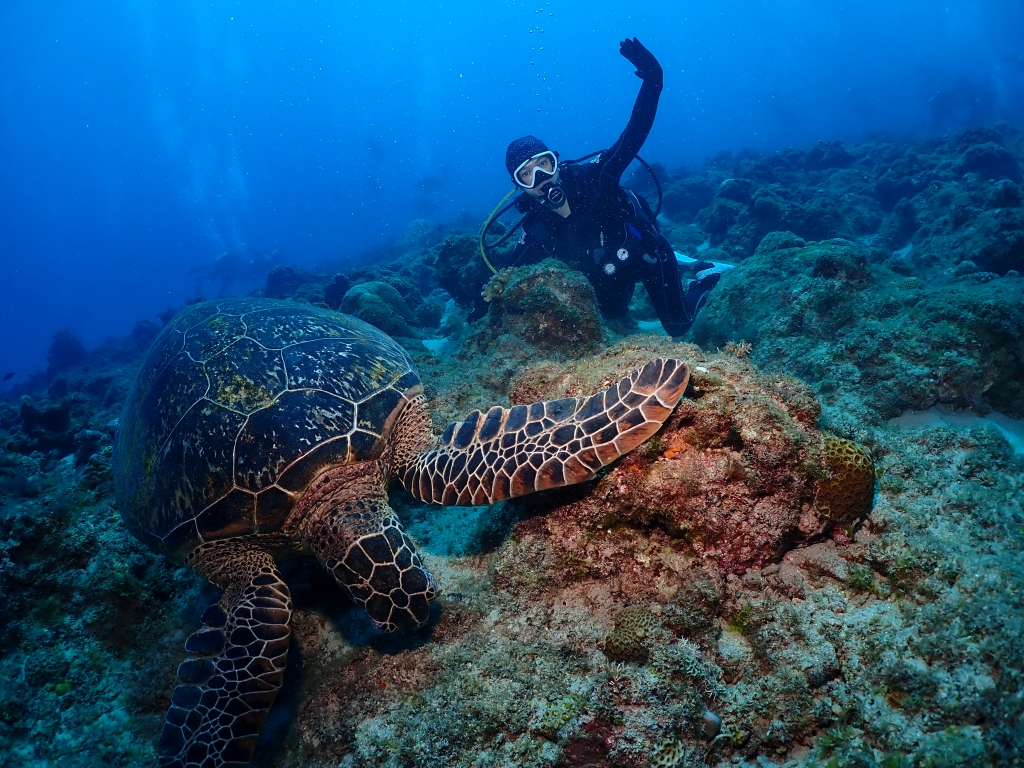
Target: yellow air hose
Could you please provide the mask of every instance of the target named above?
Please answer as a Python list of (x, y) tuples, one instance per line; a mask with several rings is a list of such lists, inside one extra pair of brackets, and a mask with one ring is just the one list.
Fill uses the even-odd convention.
[(479, 241), (480, 252), (483, 260), (487, 266), (494, 274), (498, 274), (498, 270), (490, 263), (485, 251), (484, 237), (495, 216), (509, 198), (518, 191), (517, 188), (513, 188), (509, 193), (505, 195), (502, 199), (492, 211), (486, 220), (481, 230)]

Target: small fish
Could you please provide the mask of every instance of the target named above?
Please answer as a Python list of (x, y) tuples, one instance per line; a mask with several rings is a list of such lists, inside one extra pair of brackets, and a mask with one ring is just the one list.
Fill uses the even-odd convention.
[(2, 380), (4, 381), (8, 381), (14, 377), (15, 373), (16, 372), (12, 371), (4, 375)]

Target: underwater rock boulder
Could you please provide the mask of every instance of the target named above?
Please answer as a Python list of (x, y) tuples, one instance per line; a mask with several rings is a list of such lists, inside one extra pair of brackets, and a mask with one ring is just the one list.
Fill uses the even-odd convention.
[(745, 213), (746, 205), (727, 198), (716, 198), (710, 209), (706, 210), (703, 215), (703, 226), (710, 236), (711, 245), (719, 245), (724, 241), (729, 230), (739, 220), (741, 215)]
[(449, 293), (462, 308), (469, 309), (473, 308), (483, 287), (493, 275), (481, 257), (477, 237), (469, 235), (458, 235), (446, 238), (442, 244), (434, 263), (437, 273), (439, 286)]
[(1010, 270), (1024, 271), (1024, 208), (1001, 208), (981, 212), (974, 221), (965, 238), (960, 251), (962, 258), (975, 262), (980, 270), (1004, 275)]
[(821, 170), (833, 168), (845, 168), (852, 164), (853, 158), (841, 140), (831, 141), (819, 141), (807, 152), (804, 159), (805, 167), (809, 170)]
[(86, 362), (88, 356), (81, 341), (68, 330), (59, 330), (54, 336), (47, 354), (47, 377), (52, 377), (68, 369)]
[(140, 352), (146, 349), (158, 335), (161, 329), (157, 324), (149, 320), (142, 320), (135, 323), (131, 332), (131, 338), (135, 346)]
[(394, 274), (382, 274), (378, 279), (379, 282), (385, 283), (395, 289), (411, 312), (415, 316), (424, 300), (423, 296), (415, 283), (409, 279), (403, 276)]
[(755, 343), (764, 336), (788, 332), (831, 334), (837, 324), (852, 322), (856, 314), (856, 292), (868, 284), (870, 276), (865, 253), (850, 241), (839, 239), (809, 244), (792, 232), (773, 232), (764, 237), (753, 256), (725, 275), (694, 324), (693, 335), (699, 345), (722, 346), (729, 340)]
[(728, 251), (733, 259), (742, 259), (751, 255), (765, 235), (776, 230), (789, 230), (809, 240), (843, 237), (850, 234), (850, 227), (841, 208), (832, 195), (823, 189), (791, 189), (778, 184), (769, 184), (753, 190), (747, 179), (727, 179), (722, 185), (712, 206), (704, 212), (703, 226), (710, 236), (710, 243)]
[(12, 444), (13, 449), (22, 452), (57, 450), (63, 455), (70, 453), (74, 446), (74, 430), (69, 399), (62, 399), (55, 402), (46, 402), (38, 403), (30, 396), (22, 396), (20, 403), (20, 425), (23, 436), (15, 439)]
[(985, 178), (994, 179), (1006, 178), (1015, 181), (1020, 181), (1021, 175), (1017, 161), (1013, 154), (1005, 147), (993, 141), (989, 141), (968, 147), (959, 158), (956, 168), (959, 173), (977, 173)]
[(909, 148), (904, 151), (903, 156), (888, 165), (875, 181), (875, 196), (884, 207), (892, 207), (902, 198), (911, 198), (928, 185), (929, 180), (928, 173), (937, 164), (929, 158), (923, 157), (913, 148)]
[(344, 273), (336, 273), (330, 280), (324, 288), (324, 302), (332, 309), (338, 310), (345, 295), (351, 287), (351, 281)]
[(393, 336), (415, 338), (417, 334), (410, 325), (416, 321), (415, 315), (399, 292), (388, 283), (374, 281), (356, 285), (346, 293), (340, 304), (340, 311), (355, 316)]
[(690, 221), (697, 215), (700, 210), (710, 205), (715, 195), (715, 185), (711, 180), (703, 176), (694, 176), (675, 181), (665, 186), (663, 197), (663, 210), (666, 215), (674, 219), (685, 221)]
[(749, 204), (753, 193), (753, 184), (749, 179), (743, 178), (730, 178), (722, 182), (716, 195), (719, 198), (730, 200), (742, 204)]
[[(585, 498), (564, 494), (542, 521), (546, 528), (577, 539), (598, 536), (615, 537), (622, 527), (644, 530), (657, 527), (684, 544), (720, 571), (739, 573), (777, 560), (797, 543), (832, 533), (845, 542), (848, 530), (870, 512), (875, 479), (870, 458), (858, 445), (829, 436), (817, 429), (820, 407), (809, 387), (791, 376), (764, 374), (744, 358), (744, 348), (708, 356), (692, 345), (676, 345), (650, 337), (639, 344), (632, 338), (595, 357), (561, 366), (549, 363), (526, 369), (515, 381), (510, 400), (515, 403), (538, 394), (548, 397), (574, 396), (613, 380), (646, 355), (670, 353), (691, 362), (691, 383), (685, 397), (660, 433), (644, 448), (618, 462)], [(582, 567), (579, 560), (600, 559), (599, 542), (583, 551), (574, 549), (561, 555), (572, 562), (569, 573), (601, 567), (595, 563)], [(531, 520), (520, 524), (525, 531), (540, 525)], [(532, 510), (545, 500), (533, 500)], [(564, 533), (575, 527), (579, 534)]]
[(442, 242), (446, 228), (427, 219), (418, 219), (410, 222), (392, 246), (392, 250), (397, 253), (404, 254), (431, 247)]
[[(860, 417), (871, 421), (898, 415), (906, 410), (925, 410), (939, 403), (986, 412), (994, 408), (1012, 416), (1024, 414), (1024, 340), (1024, 297), (1019, 276), (997, 279), (987, 272), (945, 276), (931, 284), (866, 263), (860, 247), (842, 239), (806, 244), (791, 233), (772, 233), (764, 238), (753, 256), (725, 275), (694, 324), (693, 339), (704, 347), (746, 342), (755, 345), (750, 358), (759, 365), (801, 377), (825, 397), (845, 398), (847, 408), (857, 399), (869, 408)], [(979, 270), (985, 257), (973, 258)]]
[(828, 248), (817, 249), (812, 275), (846, 282), (862, 282), (870, 279), (870, 272), (867, 266), (867, 260), (864, 251), (849, 241), (838, 239), (827, 242)]
[(483, 287), (484, 297), (490, 304), (485, 323), (474, 334), (472, 341), (480, 349), (490, 348), (501, 337), (510, 336), (523, 341), (545, 355), (568, 358), (596, 350), (604, 340), (604, 330), (593, 287), (582, 273), (568, 269), (563, 263), (553, 259), (546, 259), (538, 264), (502, 270)]
[(324, 303), (324, 276), (311, 273), (295, 266), (282, 266), (272, 268), (267, 276), (264, 292), (264, 296), (268, 298), (277, 298), (300, 299), (314, 303)]

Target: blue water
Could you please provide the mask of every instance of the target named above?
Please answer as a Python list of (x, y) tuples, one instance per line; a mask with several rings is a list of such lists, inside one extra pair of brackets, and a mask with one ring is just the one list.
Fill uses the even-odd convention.
[(250, 277), (239, 265), (227, 290), (244, 292), (260, 285), (259, 267), (267, 253), (308, 268), (337, 264), (394, 239), (413, 218), (480, 220), (509, 187), (502, 164), (505, 144), (524, 133), (535, 133), (570, 157), (611, 144), (626, 122), (639, 82), (616, 50), (621, 37), (636, 35), (657, 55), (667, 73), (658, 120), (642, 155), (670, 166), (698, 162), (722, 149), (767, 151), (829, 139), (859, 140), (875, 132), (921, 136), (1024, 115), (1024, 4), (1018, 2), (851, 2), (734, 0), (716, 3), (572, 1), (340, 3), (307, 1), (282, 3), (2, 0), (0, 14), (0, 374), (16, 371), (8, 387), (42, 366), (52, 333), (67, 327), (91, 347), (109, 335), (125, 335), (135, 321), (222, 287), (214, 282), (197, 285), (197, 272), (226, 251), (257, 262)]

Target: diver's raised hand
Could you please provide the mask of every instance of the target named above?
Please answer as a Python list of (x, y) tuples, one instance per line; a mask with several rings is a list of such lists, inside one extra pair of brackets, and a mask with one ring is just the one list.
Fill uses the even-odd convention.
[(635, 74), (643, 80), (650, 80), (660, 83), (663, 77), (663, 71), (655, 56), (634, 37), (620, 42), (620, 54), (636, 67)]

